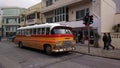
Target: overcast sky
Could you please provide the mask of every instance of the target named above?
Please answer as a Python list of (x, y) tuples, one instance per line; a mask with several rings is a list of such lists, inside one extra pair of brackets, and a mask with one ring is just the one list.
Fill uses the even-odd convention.
[(18, 7), (27, 8), (36, 4), (40, 2), (42, 0), (0, 0), (0, 7)]

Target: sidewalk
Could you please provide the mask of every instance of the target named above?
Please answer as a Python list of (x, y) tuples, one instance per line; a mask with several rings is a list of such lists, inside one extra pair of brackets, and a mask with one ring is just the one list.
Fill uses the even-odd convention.
[(103, 48), (99, 47), (101, 48), (90, 47), (90, 53), (88, 53), (88, 46), (83, 44), (78, 44), (77, 43), (75, 52), (77, 52), (90, 55), (98, 56), (103, 57), (116, 59), (120, 59), (120, 49), (116, 49), (112, 50), (114, 49), (107, 50), (103, 50)]

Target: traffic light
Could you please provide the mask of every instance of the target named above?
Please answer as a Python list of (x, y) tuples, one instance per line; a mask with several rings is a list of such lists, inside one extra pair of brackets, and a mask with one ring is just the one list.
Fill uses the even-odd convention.
[(84, 26), (86, 26), (90, 25), (88, 24), (89, 20), (89, 15), (86, 15), (84, 18), (84, 22), (82, 23), (86, 25)]
[(93, 24), (93, 16), (92, 14), (89, 18), (89, 25)]

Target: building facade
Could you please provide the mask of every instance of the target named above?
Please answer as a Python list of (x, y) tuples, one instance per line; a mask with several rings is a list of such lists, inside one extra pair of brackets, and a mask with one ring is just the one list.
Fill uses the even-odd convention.
[(11, 36), (16, 34), (16, 30), (20, 25), (20, 20), (19, 16), (20, 14), (23, 10), (23, 8), (11, 7), (7, 8), (1, 8), (2, 14), (3, 12), (1, 24), (2, 28), (2, 36), (5, 37)]
[(0, 36), (2, 36), (2, 16), (3, 14), (1, 8), (0, 10)]
[[(86, 14), (86, 13), (90, 13), (88, 14), (93, 15), (96, 20), (94, 21), (99, 21), (100, 13), (100, 3), (99, 1), (101, 0), (97, 0), (97, 5), (96, 8), (93, 8), (93, 7), (96, 3), (92, 2), (94, 1), (88, 0), (64, 0), (66, 1), (62, 0), (42, 0), (42, 9), (41, 13), (45, 14), (44, 15), (43, 22), (51, 23), (54, 22), (63, 24), (71, 26), (73, 29), (73, 33), (75, 37), (77, 43), (78, 42), (84, 42), (86, 36), (87, 38), (88, 34), (87, 28), (83, 23), (83, 19)], [(101, 23), (99, 22), (95, 22), (97, 23), (93, 23), (90, 27), (91, 28), (90, 31), (91, 38), (93, 35), (93, 31), (97, 31), (95, 30), (99, 31), (100, 34), (100, 29), (101, 29), (99, 24)], [(99, 29), (97, 28), (98, 26), (99, 28)]]
[[(42, 0), (42, 8), (41, 13), (43, 13), (43, 22), (50, 23), (54, 22), (63, 24), (71, 26), (73, 29), (73, 33), (77, 42), (80, 42), (85, 40), (85, 37), (89, 36), (88, 35), (87, 31), (88, 33), (86, 26), (82, 23), (84, 22), (83, 19), (87, 12), (88, 14), (88, 11), (90, 15), (93, 15), (94, 22), (91, 26), (90, 24), (90, 35), (91, 39), (94, 39), (95, 40), (94, 36), (94, 32), (96, 32), (100, 35), (103, 36), (101, 35), (105, 32), (113, 32), (112, 27), (115, 25), (120, 23), (118, 19), (115, 19), (116, 16), (118, 17), (119, 15), (118, 16), (116, 14), (117, 10), (116, 11), (117, 7), (116, 4), (118, 3), (115, 1), (120, 1), (118, 0), (113, 1), (115, 0)], [(115, 23), (116, 22), (118, 23)]]
[(41, 3), (39, 3), (35, 5), (30, 7), (21, 13), (20, 17), (21, 21), (21, 26), (25, 26), (29, 25), (40, 24), (42, 23), (42, 14), (40, 13), (41, 7)]

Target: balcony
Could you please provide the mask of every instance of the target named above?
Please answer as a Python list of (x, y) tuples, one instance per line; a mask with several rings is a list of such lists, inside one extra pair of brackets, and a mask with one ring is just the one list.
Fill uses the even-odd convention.
[(2, 23), (2, 25), (19, 25), (21, 23)]
[[(87, 2), (92, 0), (60, 0), (51, 5), (46, 7), (46, 6), (43, 7), (41, 11), (41, 13), (43, 13), (51, 11), (58, 8), (70, 5), (75, 3), (82, 2)], [(44, 3), (45, 3), (45, 2), (44, 1)]]
[(28, 25), (37, 24), (41, 22), (40, 19), (30, 19), (26, 21), (26, 25)]
[(20, 26), (25, 26), (26, 24), (26, 22), (25, 21), (21, 21), (20, 24)]

